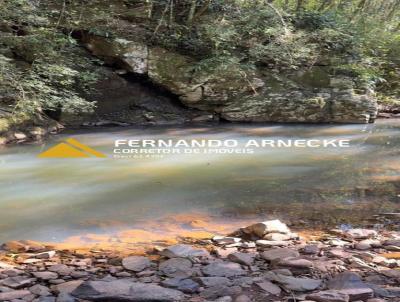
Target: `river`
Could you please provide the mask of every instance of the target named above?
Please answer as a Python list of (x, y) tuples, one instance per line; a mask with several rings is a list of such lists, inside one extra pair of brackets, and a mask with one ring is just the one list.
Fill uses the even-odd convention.
[[(31, 239), (49, 241), (62, 241), (69, 237), (82, 234), (105, 234), (132, 228), (139, 228), (147, 224), (157, 229), (156, 222), (168, 217), (193, 213), (212, 219), (230, 220), (277, 217), (296, 224), (315, 227), (322, 225), (356, 224), (361, 220), (382, 212), (395, 212), (400, 210), (400, 121), (382, 120), (374, 124), (362, 125), (242, 125), (228, 124), (215, 126), (124, 128), (67, 131), (52, 137), (43, 144), (27, 144), (6, 147), (0, 150), (0, 241), (15, 239)], [(256, 148), (253, 154), (167, 154), (162, 157), (118, 159), (112, 157), (112, 148), (116, 139), (180, 139), (235, 140), (243, 142), (253, 139), (284, 140), (293, 139), (345, 139), (350, 141), (350, 148), (322, 148), (274, 147)], [(107, 155), (107, 158), (37, 158), (41, 152), (70, 137)]]

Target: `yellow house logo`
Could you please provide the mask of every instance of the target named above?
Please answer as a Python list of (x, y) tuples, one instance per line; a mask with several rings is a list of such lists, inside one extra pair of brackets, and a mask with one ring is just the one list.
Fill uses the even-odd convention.
[(94, 157), (103, 158), (107, 157), (107, 156), (87, 146), (72, 138), (70, 138), (62, 142), (51, 148), (38, 155), (39, 158), (85, 158)]

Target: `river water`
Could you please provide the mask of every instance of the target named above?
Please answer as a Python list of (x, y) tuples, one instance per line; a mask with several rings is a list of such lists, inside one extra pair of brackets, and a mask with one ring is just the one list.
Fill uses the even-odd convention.
[[(189, 213), (200, 213), (205, 216), (232, 220), (250, 217), (270, 218), (277, 217), (296, 224), (315, 227), (320, 225), (357, 224), (360, 220), (382, 212), (400, 211), (400, 121), (391, 120), (365, 125), (222, 125), (211, 127), (184, 127), (99, 129), (75, 132), (66, 132), (52, 137), (44, 144), (30, 144), (7, 147), (0, 150), (0, 241), (15, 239), (30, 239), (50, 241), (61, 241), (70, 236), (89, 233), (111, 233), (118, 229), (138, 228), (145, 223), (157, 221), (162, 218)], [(162, 157), (118, 159), (111, 156), (115, 139), (204, 139), (237, 140), (243, 143), (252, 139), (284, 140), (293, 139), (345, 139), (350, 141), (350, 148), (330, 148), (268, 147), (255, 149), (253, 154), (167, 154)], [(36, 157), (39, 153), (71, 137), (107, 155), (107, 158), (46, 159)]]

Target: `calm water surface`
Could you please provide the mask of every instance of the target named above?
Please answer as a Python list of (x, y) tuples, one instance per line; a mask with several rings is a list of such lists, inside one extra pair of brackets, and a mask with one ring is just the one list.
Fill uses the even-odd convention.
[[(296, 222), (306, 218), (315, 221), (337, 223), (375, 213), (399, 210), (400, 178), (400, 121), (380, 121), (373, 125), (220, 125), (215, 127), (107, 129), (65, 133), (53, 137), (44, 144), (14, 146), (0, 149), (0, 241), (12, 239), (34, 239), (59, 242), (68, 236), (89, 232), (112, 232), (114, 227), (109, 221), (117, 222), (119, 227), (135, 227), (144, 221), (157, 219), (165, 215), (197, 211), (225, 217), (232, 219), (248, 215), (296, 217)], [(70, 136), (108, 155), (112, 154), (112, 148), (115, 139), (235, 139), (245, 142), (249, 139), (349, 139), (351, 148), (269, 148), (257, 149), (254, 154), (167, 155), (162, 158), (124, 159), (107, 158), (73, 159), (39, 159), (36, 155)]]

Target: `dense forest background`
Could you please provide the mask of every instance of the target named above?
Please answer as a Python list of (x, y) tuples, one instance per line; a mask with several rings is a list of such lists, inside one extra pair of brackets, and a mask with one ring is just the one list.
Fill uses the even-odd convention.
[(338, 59), (336, 65), (360, 77), (368, 85), (377, 89), (378, 100), (382, 103), (396, 103), (399, 97), (400, 85), (400, 0), (261, 0), (127, 0), (123, 1), (45, 0), (0, 0), (0, 128), (5, 129), (11, 125), (43, 116), (45, 112), (61, 108), (67, 112), (78, 113), (93, 110), (95, 103), (86, 101), (81, 91), (90, 90), (91, 84), (101, 76), (93, 66), (105, 64), (94, 57), (88, 56), (80, 46), (82, 34), (87, 33), (105, 37), (120, 37), (156, 45), (195, 57), (197, 62), (193, 68), (199, 70), (218, 68), (231, 68), (236, 65), (250, 69), (260, 63), (275, 69), (298, 69), (323, 61), (325, 57), (332, 61), (338, 52), (355, 59), (344, 62)]

